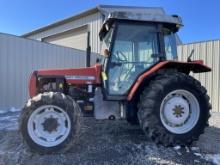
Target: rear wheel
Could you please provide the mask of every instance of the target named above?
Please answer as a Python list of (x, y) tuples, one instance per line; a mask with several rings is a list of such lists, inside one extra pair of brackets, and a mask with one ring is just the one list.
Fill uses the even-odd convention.
[(139, 120), (144, 131), (152, 140), (159, 144), (160, 143), (166, 146), (172, 146), (177, 144), (182, 145), (189, 145), (200, 137), (198, 136), (203, 133), (206, 126), (208, 126), (208, 119), (210, 116), (209, 111), (211, 107), (209, 103), (209, 98), (204, 87), (196, 80), (190, 76), (185, 74), (174, 71), (164, 71), (163, 73), (159, 74), (157, 78), (153, 81), (150, 84), (143, 92), (140, 99), (138, 115)]
[(28, 102), (24, 108), (21, 115), (20, 130), (23, 136), (26, 143), (27, 143), (31, 150), (40, 153), (54, 153), (67, 151), (68, 149), (72, 147), (78, 136), (80, 127), (80, 110), (78, 105), (69, 97), (61, 93), (55, 93), (51, 92), (49, 93), (40, 94), (28, 101)]

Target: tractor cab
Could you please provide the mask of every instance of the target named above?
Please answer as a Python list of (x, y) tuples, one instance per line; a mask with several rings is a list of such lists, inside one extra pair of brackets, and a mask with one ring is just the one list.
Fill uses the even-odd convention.
[(102, 78), (104, 82), (104, 91), (106, 97), (108, 97), (108, 100), (121, 100), (125, 98), (131, 87), (135, 82), (139, 75), (146, 71), (157, 63), (166, 60), (177, 60), (177, 48), (176, 33), (182, 25), (180, 17), (176, 16), (172, 16), (160, 15), (156, 13), (151, 15), (143, 14), (142, 15), (138, 14), (123, 12), (115, 12), (110, 15), (103, 25), (100, 32), (100, 38), (102, 42), (102, 48), (101, 52), (104, 56), (103, 65), (103, 69)]

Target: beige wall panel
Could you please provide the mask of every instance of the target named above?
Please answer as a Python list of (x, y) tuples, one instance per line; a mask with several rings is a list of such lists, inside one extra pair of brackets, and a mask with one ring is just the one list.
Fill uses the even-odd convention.
[(86, 50), (87, 46), (87, 35), (88, 29), (86, 25), (85, 27), (81, 28), (74, 29), (63, 33), (47, 37), (43, 39), (42, 40), (42, 41), (53, 44), (68, 47), (82, 50)]
[(100, 53), (100, 41), (98, 35), (99, 35), (99, 31), (101, 27), (102, 23), (102, 17), (101, 13), (97, 12), (97, 13), (92, 14), (81, 18), (73, 21), (71, 21), (62, 25), (56, 26), (55, 27), (39, 33), (29, 36), (28, 38), (36, 40), (40, 40), (43, 38), (60, 33), (76, 28), (86, 25), (88, 25), (88, 29), (90, 30), (91, 34), (91, 42), (90, 40), (92, 52), (96, 53)]

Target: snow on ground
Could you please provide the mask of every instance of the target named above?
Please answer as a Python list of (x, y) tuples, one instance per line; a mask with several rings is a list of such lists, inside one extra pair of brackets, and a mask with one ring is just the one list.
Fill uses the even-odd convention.
[(3, 114), (7, 112), (6, 110), (0, 110), (0, 114)]
[(21, 110), (19, 109), (17, 109), (13, 107), (8, 110), (0, 110), (0, 130), (17, 130), (18, 128), (18, 118)]
[(206, 160), (207, 160), (211, 161), (217, 165), (220, 165), (220, 154), (206, 154)]
[(22, 110), (14, 107), (13, 107), (9, 109), (0, 109), (0, 114), (4, 114), (10, 112), (18, 112)]
[(21, 109), (17, 109), (13, 107), (12, 108), (8, 110), (11, 112), (17, 112), (21, 111)]

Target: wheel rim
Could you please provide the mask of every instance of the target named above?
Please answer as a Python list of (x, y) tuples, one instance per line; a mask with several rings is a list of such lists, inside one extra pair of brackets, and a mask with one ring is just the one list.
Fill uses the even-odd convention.
[(196, 124), (197, 124), (200, 114), (200, 107), (197, 99), (191, 92), (184, 90), (176, 90), (171, 92), (164, 98), (160, 107), (160, 118), (163, 124), (167, 130), (173, 133), (178, 134), (183, 134), (188, 132), (193, 129)]
[(28, 121), (28, 133), (32, 140), (39, 145), (46, 147), (51, 147), (56, 146), (62, 143), (68, 136), (70, 132), (71, 128), (71, 124), (70, 119), (67, 113), (61, 108), (56, 106), (50, 105), (45, 105), (47, 106), (42, 106), (35, 110), (31, 115)]

